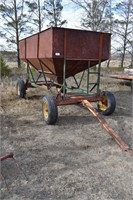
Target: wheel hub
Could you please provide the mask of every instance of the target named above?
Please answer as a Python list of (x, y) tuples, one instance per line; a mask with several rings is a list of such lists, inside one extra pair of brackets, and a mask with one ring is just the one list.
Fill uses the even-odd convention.
[(44, 116), (47, 120), (48, 116), (48, 106), (46, 102), (44, 102), (43, 109)]

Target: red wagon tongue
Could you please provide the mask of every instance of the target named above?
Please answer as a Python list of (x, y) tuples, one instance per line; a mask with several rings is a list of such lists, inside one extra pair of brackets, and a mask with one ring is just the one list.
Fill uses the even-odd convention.
[(130, 153), (133, 154), (133, 150), (123, 141), (120, 137), (108, 124), (105, 120), (96, 110), (90, 102), (86, 100), (84, 100), (80, 103), (84, 106), (94, 115), (106, 131), (112, 136), (115, 141), (119, 146), (121, 149)]

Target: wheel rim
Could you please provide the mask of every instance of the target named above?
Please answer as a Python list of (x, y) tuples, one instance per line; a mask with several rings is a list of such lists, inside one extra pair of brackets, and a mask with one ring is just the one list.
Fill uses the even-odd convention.
[(44, 102), (43, 106), (43, 110), (44, 118), (47, 119), (48, 119), (48, 106), (46, 102)]
[(104, 96), (101, 101), (98, 102), (98, 107), (99, 105), (100, 110), (104, 111), (107, 110), (108, 106), (108, 101), (106, 96)]

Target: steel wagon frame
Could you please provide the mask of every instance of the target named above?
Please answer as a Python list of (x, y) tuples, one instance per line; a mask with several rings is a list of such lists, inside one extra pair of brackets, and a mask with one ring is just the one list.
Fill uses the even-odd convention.
[[(111, 34), (109, 33), (96, 32), (72, 29), (52, 27), (41, 32), (24, 39), (19, 42), (20, 54), (20, 59), (27, 63), (27, 74), (28, 74), (26, 82), (19, 80), (17, 84), (17, 92), (20, 97), (25, 97), (27, 88), (32, 87), (40, 86), (44, 88), (53, 95), (45, 96), (43, 98), (42, 105), (42, 109), (44, 120), (47, 124), (55, 124), (58, 118), (58, 106), (62, 105), (81, 104), (86, 107), (96, 116), (99, 121), (107, 131), (115, 140), (120, 147), (124, 150), (128, 151), (132, 151), (110, 127), (107, 123), (102, 117), (94, 108), (90, 102), (97, 102), (98, 111), (105, 115), (110, 115), (115, 111), (116, 103), (114, 95), (110, 92), (100, 90), (100, 79), (101, 63), (109, 58), (110, 46)], [(39, 75), (35, 76), (30, 66), (37, 70), (38, 74)], [(68, 86), (70, 83), (69, 79), (73, 76), (73, 81), (75, 85)], [(84, 81), (84, 76), (86, 80), (86, 89), (82, 88), (82, 84)], [(91, 80), (91, 76), (95, 76), (95, 81)], [(98, 70), (92, 70), (94, 66), (98, 66), (95, 68)], [(80, 78), (78, 76), (79, 74)]]

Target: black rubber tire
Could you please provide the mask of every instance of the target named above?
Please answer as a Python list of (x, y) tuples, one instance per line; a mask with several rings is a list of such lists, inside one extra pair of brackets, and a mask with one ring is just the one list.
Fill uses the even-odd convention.
[(17, 95), (19, 98), (25, 98), (26, 96), (26, 86), (23, 80), (18, 80), (16, 87)]
[(101, 101), (99, 101), (97, 105), (98, 109), (98, 111), (104, 115), (110, 115), (115, 111), (116, 105), (116, 101), (114, 96), (111, 92), (105, 91), (107, 92), (104, 92), (103, 98), (106, 98), (107, 108), (106, 107), (103, 111), (100, 107), (100, 105)]
[(49, 125), (53, 125), (57, 122), (58, 116), (58, 109), (56, 101), (54, 96), (44, 96), (43, 98), (42, 107), (43, 117), (45, 122)]

